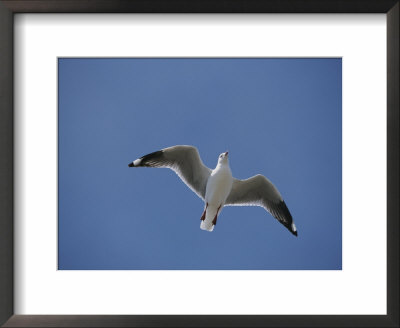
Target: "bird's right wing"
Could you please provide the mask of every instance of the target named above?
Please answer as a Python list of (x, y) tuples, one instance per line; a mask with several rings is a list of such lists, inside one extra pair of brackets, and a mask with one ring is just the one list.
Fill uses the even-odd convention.
[(207, 182), (212, 170), (204, 165), (199, 155), (197, 148), (192, 146), (180, 145), (160, 150), (141, 157), (128, 165), (131, 167), (163, 167), (172, 169), (182, 180), (185, 184), (201, 198), (204, 200), (205, 196)]
[(245, 180), (234, 179), (231, 191), (224, 205), (237, 206), (244, 206), (248, 205), (253, 206), (260, 206), (265, 209), (288, 229), (293, 234), (297, 236), (297, 231), (290, 213), (277, 188), (265, 177), (261, 175), (257, 175)]

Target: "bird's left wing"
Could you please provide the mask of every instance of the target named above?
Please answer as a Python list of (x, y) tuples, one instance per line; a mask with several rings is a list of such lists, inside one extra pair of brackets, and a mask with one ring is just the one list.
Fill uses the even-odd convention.
[(195, 192), (198, 196), (204, 200), (207, 182), (212, 170), (204, 165), (199, 155), (197, 148), (185, 145), (179, 145), (160, 150), (141, 157), (128, 165), (131, 167), (163, 167), (172, 169), (191, 190)]
[(234, 179), (231, 191), (224, 205), (233, 206), (245, 206), (247, 205), (260, 206), (265, 209), (288, 229), (293, 234), (297, 237), (297, 231), (291, 215), (282, 197), (276, 187), (265, 177), (261, 175), (257, 175), (245, 180)]

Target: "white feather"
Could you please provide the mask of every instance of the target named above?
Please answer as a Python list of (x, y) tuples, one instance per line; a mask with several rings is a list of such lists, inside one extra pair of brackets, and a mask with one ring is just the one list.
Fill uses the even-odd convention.
[(229, 194), (231, 190), (233, 181), (231, 170), (228, 161), (227, 156), (220, 158), (217, 166), (212, 172), (207, 182), (205, 198), (205, 201), (207, 205), (205, 220), (201, 222), (200, 228), (204, 230), (212, 231), (214, 227), (213, 220), (219, 213), (222, 209)]

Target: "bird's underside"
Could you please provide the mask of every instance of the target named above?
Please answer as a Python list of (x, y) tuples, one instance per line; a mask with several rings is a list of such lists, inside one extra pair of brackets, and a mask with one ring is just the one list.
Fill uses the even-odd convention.
[(203, 214), (201, 216), (201, 223), (200, 227), (204, 230), (212, 231), (217, 222), (218, 216), (224, 206), (261, 206), (266, 210), (289, 230), (293, 235), (297, 236), (297, 230), (289, 210), (276, 187), (267, 178), (262, 175), (257, 175), (245, 180), (236, 179), (231, 177), (228, 159), (228, 152), (222, 153), (219, 157), (217, 166), (213, 171), (203, 164), (196, 148), (192, 146), (181, 145), (167, 148), (145, 155), (129, 164), (130, 167), (163, 167), (172, 169), (190, 189), (198, 195), (205, 203)]

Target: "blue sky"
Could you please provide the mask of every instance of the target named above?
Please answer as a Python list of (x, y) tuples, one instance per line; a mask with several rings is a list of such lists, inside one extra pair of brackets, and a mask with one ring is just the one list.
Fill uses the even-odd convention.
[[(58, 125), (59, 176), (58, 259), (59, 269), (71, 270), (92, 269), (124, 270), (161, 269), (307, 270), (340, 270), (342, 266), (342, 147), (342, 62), (339, 58), (311, 59), (234, 58), (226, 59), (146, 59), (142, 58), (90, 59), (61, 58), (58, 63), (59, 98)], [(225, 207), (219, 216), (217, 225), (212, 233), (199, 229), (203, 203), (170, 169), (129, 168), (128, 163), (145, 154), (177, 144), (193, 145), (198, 148), (203, 161), (209, 168), (215, 168), (219, 153), (229, 150), (230, 164), (234, 177), (244, 179), (259, 173), (268, 177), (279, 189), (292, 215), (299, 234), (297, 238), (261, 207)]]

